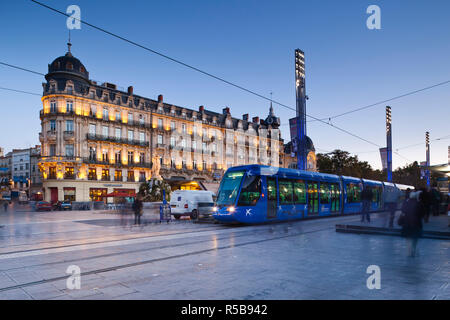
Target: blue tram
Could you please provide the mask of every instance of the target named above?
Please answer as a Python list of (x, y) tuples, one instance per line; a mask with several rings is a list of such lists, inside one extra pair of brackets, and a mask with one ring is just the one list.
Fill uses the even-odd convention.
[(360, 212), (362, 208), (361, 193), (363, 187), (368, 187), (372, 189), (373, 196), (370, 210), (373, 212), (383, 210), (383, 192), (385, 188), (394, 188), (402, 192), (408, 188), (414, 187), (390, 183), (337, 175), (258, 165), (247, 165), (229, 168), (223, 176), (219, 189), (213, 215), (216, 220), (224, 222), (257, 223), (295, 219), (300, 219), (308, 217), (339, 215)]

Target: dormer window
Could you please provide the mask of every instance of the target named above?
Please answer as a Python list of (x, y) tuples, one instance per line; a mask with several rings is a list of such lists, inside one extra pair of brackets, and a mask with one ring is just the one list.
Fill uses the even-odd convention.
[(82, 66), (80, 66), (80, 71), (81, 73), (85, 73), (86, 71), (84, 67)]
[(73, 70), (73, 64), (71, 62), (67, 62), (66, 67), (67, 70)]

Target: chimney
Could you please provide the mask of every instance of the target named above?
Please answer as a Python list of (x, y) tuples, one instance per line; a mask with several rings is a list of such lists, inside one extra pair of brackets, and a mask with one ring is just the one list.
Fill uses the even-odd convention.
[(158, 102), (161, 103), (163, 102), (163, 95), (159, 94), (161, 95), (158, 95)]
[(202, 105), (200, 106), (199, 107), (199, 111), (200, 113), (204, 112), (204, 106)]
[(229, 107), (225, 107), (224, 109), (223, 107), (223, 115), (225, 115), (230, 114), (230, 110)]
[(252, 122), (257, 124), (258, 122), (259, 124), (259, 117), (253, 117), (252, 120)]
[(249, 118), (249, 114), (244, 114), (243, 116), (243, 120), (246, 121), (248, 121)]
[(129, 95), (133, 95), (133, 86), (129, 86), (128, 89), (128, 93)]

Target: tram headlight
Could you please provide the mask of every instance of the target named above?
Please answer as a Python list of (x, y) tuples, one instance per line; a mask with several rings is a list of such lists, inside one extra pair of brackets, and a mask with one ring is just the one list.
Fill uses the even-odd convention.
[(231, 213), (235, 212), (235, 207), (233, 206), (231, 206), (227, 208), (227, 211)]
[(212, 210), (213, 212), (217, 212), (218, 211), (218, 207), (216, 206), (214, 206)]

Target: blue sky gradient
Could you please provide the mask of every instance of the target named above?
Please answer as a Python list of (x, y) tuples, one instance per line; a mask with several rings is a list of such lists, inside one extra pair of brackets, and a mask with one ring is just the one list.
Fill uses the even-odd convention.
[[(63, 11), (72, 3), (80, 6), (82, 19), (192, 65), (267, 96), (272, 90), (274, 99), (295, 108), (294, 67), (294, 48), (305, 50), (306, 64), (307, 113), (320, 118), (330, 116), (450, 79), (450, 65), (448, 55), (450, 47), (450, 1), (344, 1), (234, 1), (88, 1), (42, 0), (47, 4)], [(230, 106), (232, 115), (239, 118), (245, 113), (255, 116), (266, 117), (269, 107), (268, 102), (212, 79), (83, 25), (81, 30), (72, 31), (72, 53), (84, 63), (92, 79), (111, 82), (125, 88), (132, 85), (136, 94), (156, 99), (162, 93), (166, 102), (197, 109), (199, 105), (220, 112), (224, 106)], [(48, 64), (67, 51), (67, 37), (66, 18), (26, 0), (0, 2), (0, 61), (46, 73)], [(445, 85), (391, 102), (393, 123), (393, 149), (424, 141), (425, 131), (429, 130), (431, 139), (450, 135), (450, 85)], [(40, 128), (39, 111), (42, 107), (40, 97), (0, 90), (1, 111), (0, 145), (7, 150), (37, 145)], [(376, 168), (381, 168), (379, 152), (376, 147), (317, 122), (310, 122), (307, 129), (319, 153), (339, 148), (356, 154)], [(333, 123), (380, 145), (386, 145), (384, 104), (373, 108), (335, 119)], [(41, 93), (44, 77), (0, 66), (0, 86), (33, 92)], [(366, 26), (366, 7), (375, 3), (381, 7), (381, 30), (369, 30)], [(448, 139), (431, 144), (431, 162), (435, 164), (447, 162)], [(398, 151), (407, 159), (421, 161), (425, 159), (425, 145)], [(274, 104), (275, 111), (284, 125), (296, 114), (292, 111)], [(405, 165), (408, 161), (394, 154), (394, 168)], [(282, 137), (289, 139), (288, 125), (282, 126)]]

